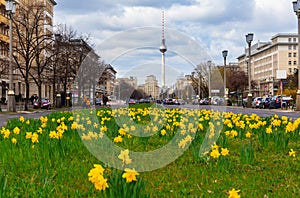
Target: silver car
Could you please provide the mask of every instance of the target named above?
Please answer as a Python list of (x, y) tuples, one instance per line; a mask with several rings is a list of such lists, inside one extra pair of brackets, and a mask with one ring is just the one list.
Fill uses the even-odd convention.
[(251, 107), (254, 108), (259, 108), (260, 105), (259, 105), (262, 101), (262, 97), (257, 97), (253, 99)]

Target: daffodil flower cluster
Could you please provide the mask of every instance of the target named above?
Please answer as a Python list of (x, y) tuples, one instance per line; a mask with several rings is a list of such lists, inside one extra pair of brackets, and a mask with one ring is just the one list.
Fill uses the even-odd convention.
[(103, 190), (104, 190), (109, 187), (107, 181), (109, 179), (104, 178), (104, 170), (105, 170), (102, 166), (98, 164), (94, 164), (94, 168), (90, 170), (89, 174), (88, 172), (89, 180), (89, 181), (93, 183), (95, 188), (100, 191)]
[[(210, 152), (210, 156), (216, 159), (219, 158), (220, 155), (225, 156), (229, 154), (229, 150), (226, 148), (222, 148), (215, 143), (213, 143), (215, 144), (210, 147), (212, 147), (212, 151)], [(221, 148), (221, 153), (219, 149)]]

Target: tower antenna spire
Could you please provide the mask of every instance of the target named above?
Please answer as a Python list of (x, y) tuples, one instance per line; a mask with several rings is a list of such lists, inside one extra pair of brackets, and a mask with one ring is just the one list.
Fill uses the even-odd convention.
[(164, 10), (162, 10), (162, 39), (166, 39), (164, 37)]
[(165, 44), (164, 26), (164, 10), (162, 10), (162, 41), (161, 45), (159, 49), (162, 54), (162, 89), (166, 88), (165, 87), (165, 53), (167, 50), (167, 48)]

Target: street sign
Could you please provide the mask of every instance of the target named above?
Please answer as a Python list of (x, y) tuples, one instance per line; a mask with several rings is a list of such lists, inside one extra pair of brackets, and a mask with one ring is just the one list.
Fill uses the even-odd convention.
[(286, 79), (287, 77), (287, 75), (286, 70), (277, 70), (276, 74), (276, 78), (279, 79)]
[(210, 93), (220, 93), (220, 90), (214, 89), (210, 91), (212, 92)]

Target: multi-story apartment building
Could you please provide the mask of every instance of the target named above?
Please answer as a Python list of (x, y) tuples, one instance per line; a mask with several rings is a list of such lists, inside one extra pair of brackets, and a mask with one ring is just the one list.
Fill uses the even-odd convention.
[(9, 57), (9, 53), (8, 48), (9, 50), (9, 38), (8, 34), (9, 26), (9, 21), (5, 6), (6, 5), (5, 0), (0, 0), (0, 86), (0, 98), (6, 98), (7, 91), (8, 87), (8, 73)]
[(98, 85), (96, 89), (97, 89), (98, 94), (105, 94), (109, 96), (113, 96), (114, 94), (114, 90), (116, 75), (117, 72), (115, 70), (110, 64), (105, 64), (104, 66), (104, 70), (100, 78), (99, 79)]
[[(9, 78), (8, 79), (8, 74), (9, 56), (8, 58), (9, 50), (9, 38), (8, 34), (9, 26), (9, 17), (6, 11), (5, 6), (5, 0), (0, 0), (0, 85), (0, 98), (6, 98), (7, 94)], [(14, 19), (20, 20), (20, 10), (28, 10), (30, 6), (34, 3), (38, 3), (42, 15), (41, 15), (43, 23), (41, 32), (46, 35), (52, 36), (53, 29), (53, 17), (54, 13), (53, 11), (56, 4), (55, 0), (15, 0), (16, 6), (16, 13), (12, 15)], [(25, 84), (20, 72), (16, 67), (16, 65), (13, 61), (13, 83), (15, 94), (20, 96), (25, 97)], [(51, 89), (51, 85), (46, 82), (42, 84), (42, 97), (51, 97), (52, 94)], [(32, 80), (29, 87), (31, 94), (37, 94), (36, 86)], [(17, 36), (15, 36), (16, 32), (13, 30), (13, 46), (17, 46), (18, 44)], [(45, 49), (43, 56), (48, 56), (49, 54)]]
[[(275, 35), (271, 38), (271, 42), (258, 42), (251, 46), (251, 80), (253, 80), (257, 83), (257, 87), (251, 91), (255, 96), (270, 95), (274, 95), (278, 89), (279, 85), (279, 80), (276, 76), (277, 71), (285, 70), (287, 74), (292, 74), (296, 69), (298, 64), (297, 59), (298, 55), (297, 51), (298, 47), (298, 35), (293, 33), (280, 33)], [(248, 53), (249, 49), (245, 48), (245, 53), (238, 57), (238, 64), (240, 69), (248, 73)]]
[(158, 85), (158, 81), (154, 75), (150, 75), (148, 76), (147, 76), (145, 81), (144, 88), (144, 92), (150, 96), (151, 94), (151, 97), (155, 98), (159, 98), (159, 92), (160, 90)]
[(175, 94), (179, 99), (183, 99), (187, 101), (187, 102), (192, 100), (192, 99), (196, 98), (196, 94), (195, 91), (192, 86), (192, 75), (186, 75), (183, 77), (181, 77), (176, 80), (175, 89)]

